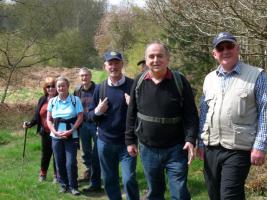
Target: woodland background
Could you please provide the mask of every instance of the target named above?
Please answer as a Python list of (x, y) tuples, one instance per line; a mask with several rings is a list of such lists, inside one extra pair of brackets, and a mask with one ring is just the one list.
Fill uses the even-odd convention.
[(172, 51), (172, 59), (171, 68), (177, 68), (187, 76), (193, 86), (198, 92), (198, 97), (201, 93), (201, 86), (205, 75), (217, 66), (211, 55), (212, 46), (211, 45), (212, 39), (218, 32), (229, 31), (236, 36), (241, 46), (241, 60), (262, 68), (266, 68), (267, 58), (267, 0), (228, 0), (224, 1), (208, 0), (146, 0), (145, 7), (141, 8), (132, 4), (130, 0), (121, 1), (120, 6), (110, 6), (106, 0), (15, 0), (7, 2), (0, 0), (0, 80), (3, 86), (0, 95), (2, 104), (10, 87), (19, 85), (17, 77), (20, 69), (39, 64), (46, 66), (70, 68), (84, 66), (93, 69), (102, 69), (102, 55), (107, 50), (116, 50), (123, 53), (126, 63), (126, 73), (133, 77), (139, 70), (135, 64), (143, 57), (145, 45), (150, 41), (159, 40), (167, 44)]

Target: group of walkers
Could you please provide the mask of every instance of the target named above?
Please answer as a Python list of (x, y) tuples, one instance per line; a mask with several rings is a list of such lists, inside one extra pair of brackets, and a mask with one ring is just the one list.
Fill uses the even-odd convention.
[(148, 188), (146, 195), (147, 200), (165, 200), (164, 195), (166, 188), (165, 175), (168, 179), (171, 199), (182, 200), (190, 200), (191, 196), (187, 186), (188, 167), (191, 163), (196, 153), (200, 159), (204, 160), (204, 176), (210, 200), (245, 200), (244, 185), (251, 165), (262, 165), (265, 160), (265, 149), (267, 141), (267, 76), (263, 70), (243, 63), (239, 59), (240, 48), (235, 37), (227, 32), (221, 32), (214, 38), (212, 55), (218, 61), (219, 65), (217, 69), (207, 75), (204, 82), (199, 116), (190, 84), (183, 75), (170, 69), (170, 53), (165, 44), (156, 41), (147, 45), (145, 51), (145, 60), (139, 63), (143, 65), (142, 72), (133, 80), (122, 73), (124, 63), (122, 55), (114, 50), (104, 53), (104, 67), (108, 74), (108, 78), (100, 84), (95, 84), (91, 79), (93, 74), (86, 68), (81, 68), (79, 74), (82, 84), (76, 88), (73, 96), (69, 91), (69, 80), (63, 77), (53, 78), (47, 77), (43, 86), (44, 96), (39, 99), (34, 117), (30, 122), (24, 123), (24, 129), (37, 125), (37, 131), (40, 135), (42, 147), (41, 166), (39, 180), (45, 181), (50, 160), (54, 154), (54, 181), (59, 183), (61, 192), (70, 192), (74, 195), (79, 195), (78, 184), (77, 151), (80, 139), (83, 152), (82, 158), (86, 169), (83, 177), (92, 183), (84, 192), (95, 192), (101, 190), (102, 181), (109, 200), (122, 200), (119, 176), (119, 166), (121, 166), (122, 181), (127, 200), (139, 200), (140, 196), (136, 174), (137, 155), (139, 151)]

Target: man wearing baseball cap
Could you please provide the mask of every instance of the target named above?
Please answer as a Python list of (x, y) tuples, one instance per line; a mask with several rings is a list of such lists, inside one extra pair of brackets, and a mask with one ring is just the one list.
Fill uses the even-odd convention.
[(267, 141), (267, 100), (266, 96), (267, 92), (267, 77), (263, 69), (254, 67), (244, 63), (239, 60), (239, 53), (240, 49), (236, 39), (231, 33), (225, 32), (221, 32), (213, 39), (213, 57), (218, 61), (219, 65), (217, 69), (206, 76), (203, 87), (203, 95), (201, 99), (200, 114), (200, 126), (199, 141), (197, 153), (200, 158), (204, 160), (204, 174), (209, 196), (211, 200), (241, 200), (245, 199), (244, 186), (251, 164), (259, 166), (264, 164), (265, 158), (265, 149)]
[(89, 116), (98, 124), (98, 139), (97, 144), (102, 176), (106, 193), (110, 200), (122, 200), (119, 179), (119, 165), (121, 162), (123, 184), (127, 199), (132, 200), (139, 200), (139, 191), (136, 179), (136, 157), (132, 157), (128, 154), (125, 142), (126, 116), (130, 96), (129, 96), (133, 81), (133, 80), (127, 77), (122, 74), (123, 62), (122, 56), (119, 52), (113, 51), (109, 51), (104, 54), (104, 65), (109, 77), (96, 87), (92, 103), (89, 109)]

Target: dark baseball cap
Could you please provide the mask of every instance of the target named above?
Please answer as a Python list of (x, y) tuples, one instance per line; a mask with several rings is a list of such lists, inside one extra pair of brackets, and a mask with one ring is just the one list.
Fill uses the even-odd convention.
[(122, 61), (123, 59), (121, 53), (114, 51), (109, 51), (104, 54), (104, 59), (105, 61), (109, 61), (114, 59)]
[(236, 39), (231, 33), (227, 32), (220, 32), (213, 40), (213, 48), (214, 48), (219, 44), (222, 42), (226, 41), (236, 43), (237, 41)]
[(141, 60), (137, 63), (137, 67), (138, 66), (142, 64), (145, 64), (147, 62), (144, 60), (145, 59)]

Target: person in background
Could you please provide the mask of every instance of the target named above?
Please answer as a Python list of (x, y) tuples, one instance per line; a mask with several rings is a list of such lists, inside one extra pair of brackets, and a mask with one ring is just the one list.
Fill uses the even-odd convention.
[(25, 122), (23, 124), (23, 128), (30, 128), (36, 125), (37, 125), (37, 133), (39, 133), (41, 140), (41, 164), (39, 177), (39, 181), (42, 182), (46, 180), (47, 178), (47, 172), (48, 170), (51, 157), (53, 157), (53, 165), (54, 177), (53, 182), (56, 183), (57, 181), (57, 173), (55, 161), (53, 156), (52, 145), (52, 141), (50, 135), (50, 130), (47, 124), (47, 110), (48, 102), (49, 100), (57, 95), (57, 91), (55, 87), (55, 82), (56, 82), (55, 78), (50, 77), (46, 77), (43, 86), (43, 91), (44, 95), (39, 98), (35, 111), (35, 113), (31, 121)]
[[(138, 151), (137, 145), (139, 144), (140, 155), (149, 189), (147, 195), (147, 200), (165, 200), (164, 195), (166, 187), (165, 182), (165, 173), (167, 174), (170, 188), (171, 199), (187, 200), (191, 199), (187, 186), (188, 165), (190, 164), (194, 156), (194, 146), (196, 141), (198, 128), (198, 115), (191, 87), (185, 77), (180, 74), (179, 78), (182, 90), (179, 92), (175, 79), (177, 75), (172, 72), (169, 68), (170, 53), (165, 44), (156, 41), (148, 44), (145, 50), (145, 55), (146, 65), (149, 68), (146, 74), (140, 74), (134, 81), (127, 113), (125, 144), (126, 142), (128, 152), (131, 156), (136, 158)], [(142, 75), (143, 81), (139, 82)], [(139, 88), (137, 90), (137, 84), (139, 84)]]
[(143, 59), (144, 60), (140, 60), (137, 64), (137, 66), (140, 66), (140, 71), (143, 72), (149, 69), (148, 68), (146, 65), (146, 61)]
[(217, 69), (207, 75), (204, 82), (200, 108), (200, 128), (197, 155), (204, 160), (204, 176), (210, 200), (245, 200), (244, 184), (250, 169), (251, 164), (258, 166), (263, 165), (265, 161), (265, 149), (267, 142), (267, 77), (263, 69), (254, 67), (244, 63), (239, 60), (239, 56), (240, 48), (235, 37), (230, 32), (221, 32), (214, 38), (212, 55), (218, 61), (219, 65)]
[(104, 63), (106, 71), (108, 72), (108, 79), (96, 87), (92, 103), (89, 110), (89, 114), (92, 119), (97, 122), (98, 128), (98, 138), (97, 142), (102, 176), (106, 193), (110, 200), (122, 200), (119, 178), (119, 164), (121, 164), (122, 179), (127, 200), (139, 200), (139, 191), (136, 179), (136, 164), (137, 162), (136, 157), (132, 157), (128, 154), (125, 142), (125, 136), (126, 114), (129, 101), (129, 94), (132, 86), (133, 80), (127, 77), (122, 74), (123, 62), (122, 55), (118, 52), (110, 51), (105, 53), (104, 57), (105, 61)]
[[(84, 192), (96, 192), (101, 190), (101, 173), (98, 155), (97, 148), (96, 124), (90, 119), (87, 116), (89, 109), (89, 107), (92, 101), (93, 95), (95, 88), (95, 83), (91, 80), (92, 76), (91, 72), (88, 68), (84, 67), (79, 70), (79, 76), (82, 84), (75, 88), (74, 95), (80, 98), (83, 106), (84, 112), (83, 122), (79, 129), (79, 134), (81, 141), (83, 153), (82, 157), (84, 165), (86, 166), (86, 170), (84, 173), (84, 180), (91, 181), (90, 187), (85, 189)], [(92, 139), (93, 141), (93, 149), (92, 146)]]
[(64, 193), (70, 191), (74, 195), (79, 195), (77, 179), (78, 175), (77, 162), (76, 156), (77, 158), (78, 136), (78, 129), (83, 120), (83, 110), (80, 98), (69, 94), (69, 80), (63, 77), (58, 77), (56, 82), (56, 86), (58, 94), (59, 95), (49, 100), (48, 106), (47, 121), (48, 126), (51, 131), (50, 135), (52, 138), (52, 146), (55, 157), (56, 165), (57, 163), (59, 177), (59, 181), (61, 188), (60, 192)]

